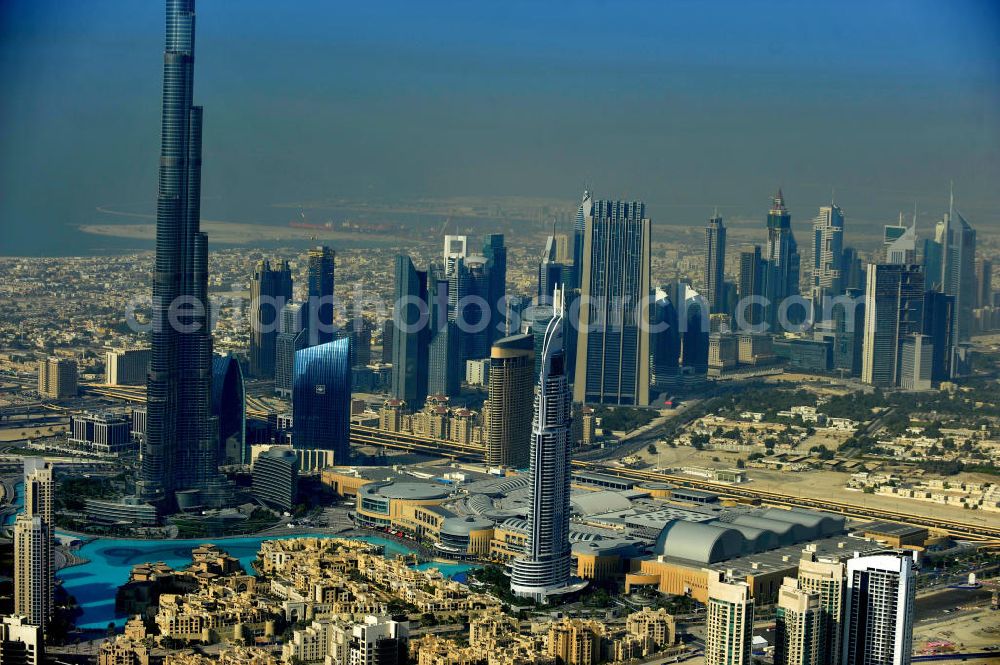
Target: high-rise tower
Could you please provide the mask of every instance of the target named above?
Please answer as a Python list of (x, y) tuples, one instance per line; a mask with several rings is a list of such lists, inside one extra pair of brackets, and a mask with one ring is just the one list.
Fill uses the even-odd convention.
[(721, 571), (709, 571), (708, 580), (708, 594), (705, 635), (705, 665), (751, 665), (751, 642), (754, 620), (754, 602), (749, 585), (745, 582), (727, 581)]
[(497, 340), (492, 346), (490, 354), (488, 402), (484, 406), (486, 425), (486, 441), (485, 460), (487, 464), (509, 466), (521, 468), (528, 465), (531, 433), (531, 406), (535, 359), (533, 335), (520, 334)]
[(710, 218), (706, 227), (705, 256), (705, 295), (712, 313), (725, 312), (724, 283), (724, 269), (726, 249), (726, 228), (723, 223), (722, 217), (717, 214)]
[(392, 356), (393, 371), (390, 395), (395, 399), (404, 400), (410, 409), (417, 410), (421, 408), (427, 396), (428, 382), (428, 357), (429, 319), (427, 272), (416, 270), (409, 255), (397, 255), (395, 263), (395, 298), (393, 321)]
[(813, 260), (811, 296), (815, 315), (817, 319), (823, 314), (825, 301), (840, 295), (844, 292), (842, 260), (843, 261), (844, 216), (841, 207), (832, 204), (820, 207), (818, 216), (814, 220)]
[(290, 267), (286, 261), (280, 262), (276, 268), (272, 268), (270, 262), (266, 259), (259, 262), (252, 273), (249, 317), (251, 326), (250, 335), (250, 374), (255, 377), (273, 379), (275, 375), (276, 341), (281, 326), (280, 315), (285, 305), (290, 301), (292, 293), (292, 277)]
[(570, 462), (571, 399), (566, 374), (566, 357), (563, 349), (562, 332), (564, 321), (562, 294), (556, 298), (555, 313), (546, 330), (542, 353), (541, 369), (536, 390), (530, 449), (530, 486), (528, 524), (528, 538), (523, 558), (515, 559), (512, 565), (511, 589), (517, 595), (541, 601), (567, 587), (570, 581), (571, 549), (569, 540), (571, 467)]
[(309, 251), (308, 262), (307, 294), (308, 298), (307, 313), (310, 319), (303, 323), (309, 328), (310, 336), (308, 343), (312, 345), (327, 343), (334, 338), (333, 327), (335, 272), (335, 252), (327, 246), (317, 246)]
[(650, 221), (645, 215), (645, 204), (640, 201), (595, 201), (584, 235), (583, 273), (576, 356), (575, 401), (640, 406), (649, 405), (650, 369), (650, 333), (649, 318), (651, 310), (650, 259)]
[(821, 663), (829, 663), (833, 665), (839, 665), (841, 648), (845, 578), (844, 563), (834, 559), (819, 559), (814, 552), (808, 551), (799, 563), (798, 576), (798, 585), (800, 589), (817, 593), (819, 597), (820, 620), (819, 625), (819, 650), (822, 655)]
[(775, 618), (775, 642), (774, 661), (775, 665), (821, 665), (828, 662), (835, 662), (824, 658), (821, 641), (821, 632), (822, 616), (819, 592), (802, 588), (796, 578), (786, 578), (779, 590)]
[(779, 310), (782, 303), (787, 297), (799, 295), (800, 257), (796, 241), (791, 228), (791, 217), (785, 205), (782, 191), (779, 189), (773, 200), (767, 219), (768, 236), (764, 254), (763, 288), (762, 293), (769, 301), (765, 322), (774, 330), (779, 324)]
[(584, 191), (574, 222), (572, 244), (572, 254), (573, 264), (572, 273), (573, 279), (570, 283), (571, 288), (581, 289), (584, 277), (583, 272), (584, 239), (587, 221), (591, 216), (593, 207), (592, 194), (588, 191)]
[(52, 616), (53, 604), (54, 546), (53, 499), (54, 484), (52, 467), (40, 458), (24, 458), (24, 511), (15, 518), (14, 526), (14, 614), (24, 616), (28, 624), (42, 627), (44, 632)]
[(863, 557), (857, 556), (847, 562), (847, 586), (844, 613), (844, 623), (842, 656), (844, 665), (909, 665), (911, 658), (916, 573), (911, 552)]
[(913, 333), (921, 333), (923, 328), (924, 276), (918, 265), (907, 266), (882, 264), (870, 264), (868, 268), (862, 364), (862, 382), (883, 388), (897, 386), (901, 362), (901, 349), (904, 338)]
[[(166, 44), (164, 53), (161, 144), (156, 221), (156, 254), (152, 283), (151, 359), (147, 387), (147, 434), (142, 444), (141, 465), (137, 486), (140, 497), (168, 509), (175, 503), (174, 491), (206, 489), (217, 475), (217, 447), (210, 412), (210, 392), (212, 345), (207, 294), (208, 255), (206, 234), (200, 231), (202, 108), (192, 105), (193, 89), (195, 23), (194, 0), (166, 0)], [(171, 322), (172, 307), (180, 306), (181, 315)]]

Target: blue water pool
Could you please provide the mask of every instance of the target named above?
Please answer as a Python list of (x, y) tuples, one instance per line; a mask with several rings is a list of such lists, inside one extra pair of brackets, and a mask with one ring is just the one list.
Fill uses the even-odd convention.
[(11, 503), (11, 506), (17, 509), (16, 512), (9, 514), (3, 518), (3, 522), (1, 526), (8, 526), (14, 523), (17, 513), (19, 513), (23, 507), (24, 503), (24, 482), (20, 482), (15, 485), (14, 492), (14, 499)]
[[(78, 627), (88, 629), (104, 629), (111, 621), (121, 626), (127, 617), (115, 617), (115, 594), (118, 587), (127, 582), (132, 567), (139, 563), (162, 562), (179, 569), (189, 563), (192, 549), (205, 542), (213, 542), (238, 559), (250, 573), (250, 563), (255, 557), (262, 542), (266, 540), (284, 539), (303, 536), (270, 536), (217, 539), (151, 541), (124, 539), (98, 539), (85, 544), (77, 553), (89, 563), (64, 569), (57, 574), (67, 592), (76, 598), (83, 612), (77, 621)], [(475, 565), (424, 563), (419, 568), (437, 567), (444, 574), (461, 580)], [(375, 536), (366, 536), (358, 539), (383, 545), (387, 556), (409, 553), (410, 549), (397, 542)]]

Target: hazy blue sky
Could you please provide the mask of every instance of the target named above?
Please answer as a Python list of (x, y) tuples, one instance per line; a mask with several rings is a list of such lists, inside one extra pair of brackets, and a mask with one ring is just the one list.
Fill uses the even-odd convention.
[[(835, 187), (851, 221), (874, 223), (918, 199), (929, 220), (945, 206), (948, 179), (954, 178), (963, 209), (983, 226), (1000, 221), (1000, 3), (988, 0), (712, 2), (330, 2), (315, 0), (199, 0), (195, 100), (205, 106), (204, 216), (249, 221), (275, 220), (269, 203), (344, 196), (356, 199), (464, 195), (526, 195), (573, 199), (587, 182), (601, 195), (647, 199), (655, 222), (701, 224), (713, 203), (734, 214), (762, 214), (775, 185), (783, 185), (795, 220), (804, 221)], [(163, 26), (162, 2), (141, 0), (1, 0), (0, 10), (0, 253), (60, 253), (78, 250), (63, 226), (107, 220), (93, 210), (103, 204), (153, 207), (158, 146)]]

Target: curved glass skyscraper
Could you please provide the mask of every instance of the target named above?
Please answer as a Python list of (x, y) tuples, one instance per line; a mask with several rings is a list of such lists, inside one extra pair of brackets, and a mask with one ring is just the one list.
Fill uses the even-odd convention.
[[(169, 511), (175, 506), (175, 493), (208, 489), (217, 478), (217, 457), (216, 426), (212, 419), (210, 397), (212, 350), (207, 293), (207, 236), (200, 231), (200, 202), (202, 107), (192, 106), (195, 26), (194, 0), (166, 0), (166, 44), (164, 53), (161, 149), (158, 184), (155, 264), (153, 273), (151, 358), (147, 386), (148, 418), (137, 490), (141, 498)], [(171, 307), (177, 307), (171, 321)]]
[(551, 319), (545, 332), (541, 368), (535, 400), (535, 410), (530, 451), (530, 485), (529, 532), (524, 558), (515, 559), (512, 565), (511, 589), (514, 594), (544, 602), (547, 597), (565, 591), (570, 582), (571, 548), (569, 539), (571, 466), (570, 461), (571, 398), (566, 375), (566, 358), (563, 347), (563, 309), (561, 301), (557, 305), (557, 314)]
[(349, 460), (350, 410), (351, 390), (350, 339), (345, 337), (324, 344), (300, 350), (295, 353), (292, 397), (293, 413), (293, 427), (292, 440), (295, 448), (316, 448), (334, 451), (334, 459), (337, 464), (345, 464)]
[(212, 363), (212, 413), (218, 423), (219, 459), (221, 464), (250, 464), (250, 455), (245, 443), (245, 392), (243, 372), (238, 361), (233, 355), (214, 356)]

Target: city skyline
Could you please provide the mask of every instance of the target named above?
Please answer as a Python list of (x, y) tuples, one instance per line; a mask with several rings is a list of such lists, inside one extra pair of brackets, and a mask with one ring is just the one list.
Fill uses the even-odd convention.
[[(986, 186), (1000, 107), (995, 88), (1000, 40), (981, 23), (1000, 14), (982, 0), (900, 7), (720, 3), (708, 14), (700, 3), (620, 3), (465, 5), (433, 0), (422, 5), (285, 5), (249, 0), (234, 11), (209, 3), (198, 16), (198, 91), (195, 95), (196, 0), (161, 0), (157, 30), (118, 28), (146, 21), (149, 6), (95, 0), (90, 14), (46, 0), (12, 0), (0, 13), (25, 19), (16, 31), (0, 21), (0, 72), (16, 100), (40, 100), (55, 78), (75, 116), (28, 147), (15, 135), (0, 166), (0, 220), (22, 219), (26, 172), (57, 192), (37, 199), (37, 215), (63, 214), (56, 226), (25, 219), (33, 238), (7, 233), (26, 255), (0, 256), (0, 557), (0, 661), (130, 665), (609, 665), (686, 661), (696, 665), (906, 665), (921, 656), (975, 659), (997, 648), (991, 626), (1000, 601), (1000, 286), (992, 269), (1000, 248), (1000, 205)], [(82, 58), (48, 61), (94, 33), (144, 55), (106, 66), (98, 96), (117, 102), (113, 136), (67, 184), (63, 156), (108, 133), (104, 122), (88, 122), (95, 92), (75, 89), (74, 77), (102, 60), (103, 37)], [(137, 128), (156, 95), (148, 55), (162, 47), (157, 190), (142, 203), (117, 203), (114, 192), (149, 173), (114, 166), (147, 145)], [(931, 59), (919, 47), (897, 54), (884, 26), (939, 37)], [(29, 119), (8, 100), (15, 132), (62, 117), (55, 105)], [(120, 224), (71, 224), (74, 208), (102, 196), (96, 215)], [(614, 51), (585, 38), (617, 24), (631, 27)], [(26, 79), (16, 59), (36, 54), (39, 24), (51, 45)], [(51, 169), (39, 172), (36, 155), (49, 149)], [(949, 101), (943, 114), (921, 96)], [(79, 29), (60, 41), (72, 16)]]
[[(314, 3), (299, 12), (277, 11), (272, 4), (254, 1), (235, 14), (225, 7), (203, 6), (200, 95), (213, 114), (207, 141), (205, 218), (284, 225), (297, 211), (271, 206), (343, 197), (364, 201), (476, 195), (543, 196), (570, 200), (585, 184), (600, 182), (605, 192), (642, 194), (659, 225), (698, 225), (715, 204), (727, 221), (755, 217), (760, 193), (781, 184), (802, 211), (828, 202), (831, 187), (857, 227), (876, 229), (918, 199), (922, 216), (955, 179), (970, 215), (992, 229), (999, 223), (992, 183), (1000, 179), (993, 155), (1000, 102), (988, 82), (996, 80), (996, 7), (970, 0), (903, 8), (890, 4), (842, 10), (832, 1), (758, 12), (731, 1), (720, 17), (691, 3), (668, 10), (642, 3), (620, 5), (622, 16), (644, 16), (632, 50), (613, 56), (577, 48), (576, 36), (608, 18), (599, 4), (572, 14), (535, 8), (536, 21), (524, 23), (482, 8), (451, 12), (435, 4), (424, 17), (401, 5), (397, 11), (441, 38), (437, 50), (421, 41), (425, 31), (402, 31), (398, 21), (370, 21), (370, 11), (357, 5), (333, 8)], [(5, 4), (2, 77), (11, 84), (3, 109), (21, 166), (0, 161), (0, 182), (11, 195), (0, 202), (0, 218), (12, 220), (5, 253), (65, 253), (138, 246), (118, 239), (76, 233), (75, 225), (122, 222), (125, 218), (95, 212), (100, 205), (131, 214), (151, 214), (156, 86), (147, 77), (156, 60), (144, 45), (161, 37), (162, 23), (156, 4), (137, 7), (106, 0), (87, 10), (22, 0)], [(587, 83), (611, 85), (638, 117), (629, 124), (608, 102), (574, 103)], [(93, 119), (88, 137), (69, 137), (61, 81), (74, 86), (77, 109)], [(26, 178), (42, 163), (64, 184), (56, 198), (43, 193), (42, 183)], [(428, 164), (422, 136), (461, 159)], [(728, 25), (732, 34), (711, 48), (692, 38), (700, 27), (714, 33)], [(323, 28), (353, 19), (357, 28), (347, 44)], [(27, 78), (15, 67), (30, 57), (42, 74)], [(60, 243), (61, 234), (31, 234), (33, 227), (71, 234), (74, 243)], [(289, 30), (301, 47), (292, 51), (280, 47)], [(618, 157), (600, 165), (584, 156), (597, 152)], [(876, 27), (902, 21), (908, 29), (885, 33)], [(782, 25), (779, 45), (763, 38)], [(397, 151), (409, 157), (398, 167), (388, 158)], [(265, 39), (254, 49), (241, 33)], [(722, 146), (732, 148), (726, 161), (715, 158)], [(93, 168), (82, 174), (78, 167), (84, 155)], [(769, 101), (777, 95), (784, 101), (779, 111)], [(833, 89), (840, 104), (824, 103)], [(351, 131), (328, 132), (331, 123)], [(948, 115), (939, 103), (949, 97)]]

